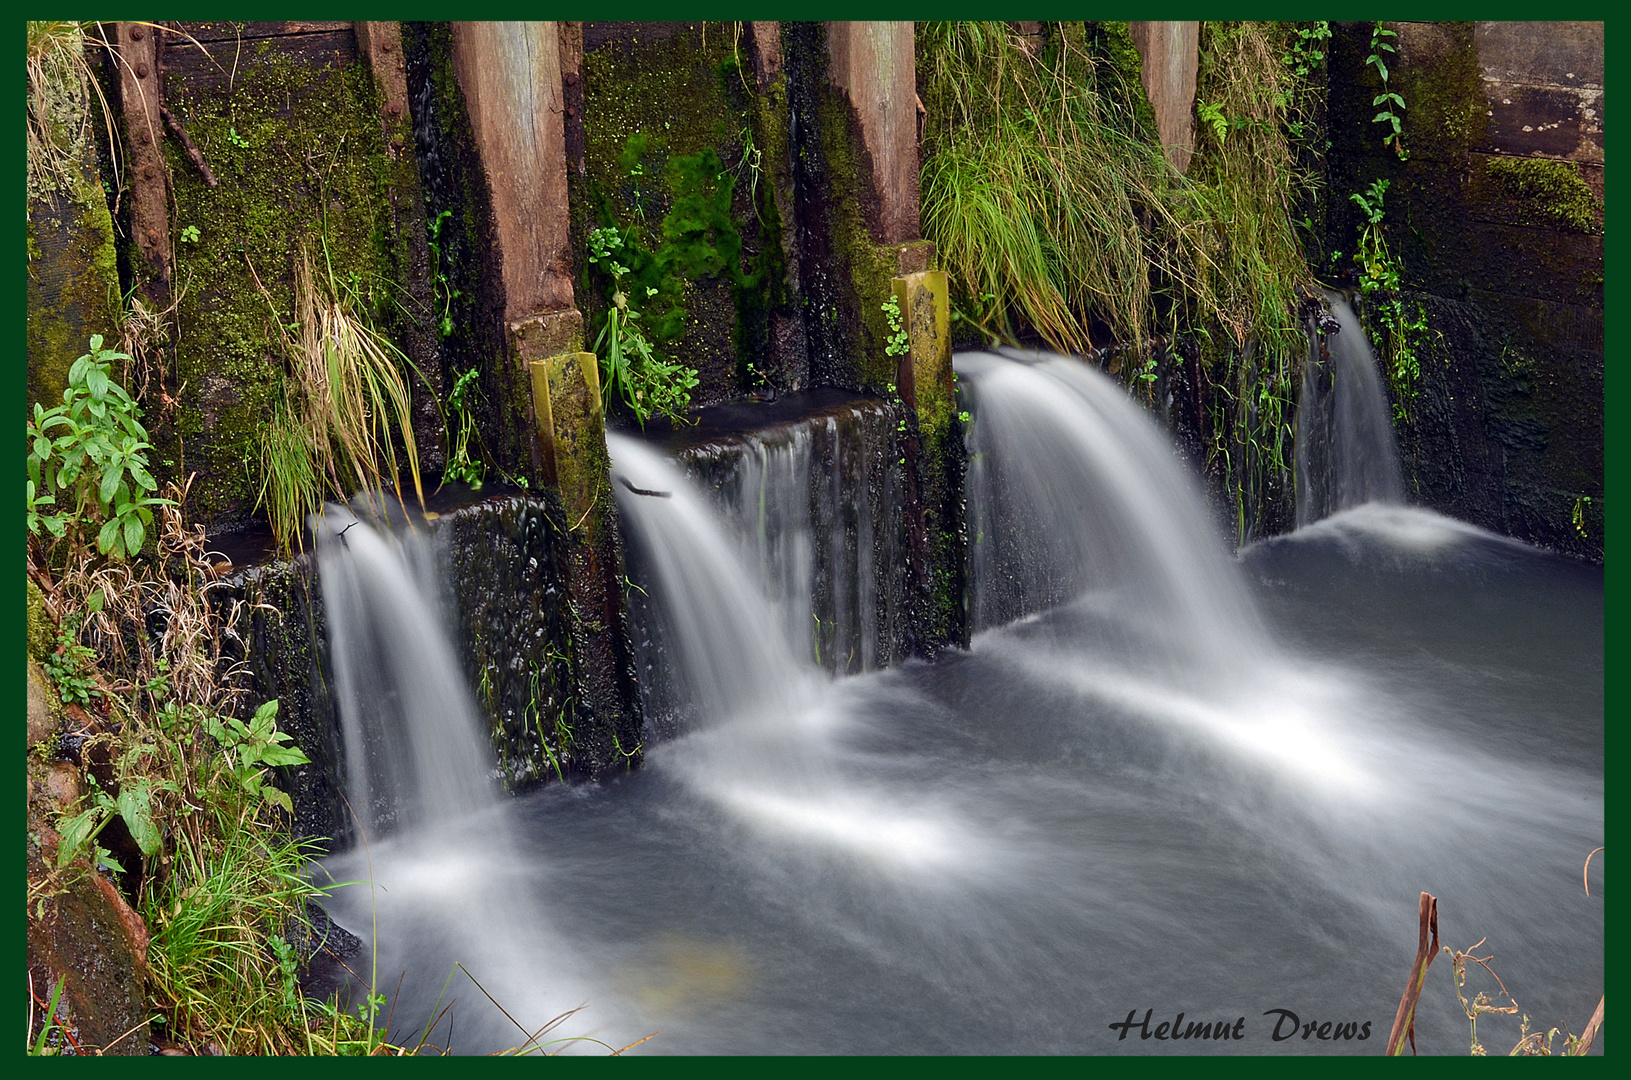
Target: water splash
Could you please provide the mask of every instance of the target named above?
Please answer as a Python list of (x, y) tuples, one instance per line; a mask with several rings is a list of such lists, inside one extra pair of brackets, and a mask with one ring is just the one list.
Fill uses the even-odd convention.
[(1399, 504), (1405, 500), (1397, 445), (1375, 356), (1365, 332), (1350, 304), (1340, 295), (1328, 292), (1326, 296), (1340, 330), (1326, 337), (1323, 351), (1317, 332), (1310, 326), (1308, 359), (1305, 364), (1299, 402), (1296, 447), (1297, 483), (1297, 522), (1300, 527), (1367, 502)]
[(907, 655), (908, 574), (901, 511), (904, 479), (899, 442), (900, 407), (871, 398), (823, 407), (806, 417), (712, 438), (678, 451), (679, 466), (707, 493), (724, 532), (776, 610), (791, 649), (836, 674), (852, 674), (889, 666)]

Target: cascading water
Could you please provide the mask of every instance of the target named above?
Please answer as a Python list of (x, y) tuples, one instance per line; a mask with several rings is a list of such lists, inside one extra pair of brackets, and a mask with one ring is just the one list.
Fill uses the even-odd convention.
[(432, 536), (420, 529), (384, 536), (343, 508), (331, 505), (317, 523), (317, 555), (323, 590), (336, 696), (345, 748), (346, 785), (351, 808), (363, 827), (378, 832), (456, 817), (489, 806), (495, 798), (490, 747), (447, 634), (439, 603), (437, 557)]
[(1405, 502), (1398, 450), (1374, 352), (1352, 306), (1339, 293), (1325, 293), (1338, 329), (1322, 338), (1316, 326), (1309, 325), (1309, 353), (1304, 368), (1299, 402), (1296, 447), (1297, 489), (1297, 522), (1300, 527), (1368, 502), (1399, 504)]
[[(752, 452), (736, 472), (735, 506), (764, 507), (747, 515), (742, 545), (727, 538), (740, 511), (712, 507), (678, 465), (636, 439), (608, 434), (617, 497), (633, 563), (643, 565), (644, 619), (634, 618), (637, 634), (662, 640), (656, 650), (669, 664), (645, 663), (648, 720), (676, 699), (689, 707), (675, 727), (685, 736), (655, 753), (655, 769), (674, 772), (698, 793), (765, 835), (863, 854), (884, 866), (952, 859), (956, 813), (946, 810), (939, 820), (923, 806), (903, 807), (884, 786), (856, 782), (847, 767), (840, 718), (843, 689), (800, 647), (809, 641), (776, 612), (794, 604), (808, 612), (809, 579), (795, 573), (790, 587), (785, 583), (786, 553), (808, 553), (813, 542), (810, 518), (788, 508), (784, 486), (807, 498), (809, 475), (798, 468), (799, 453)], [(772, 521), (777, 536), (764, 563), (756, 555)]]
[[(630, 557), (651, 567), (651, 588), (659, 591), (658, 602), (647, 609), (662, 625), (647, 632), (658, 639), (653, 646), (675, 663), (642, 665), (648, 675), (646, 691), (662, 690), (665, 701), (682, 701), (692, 710), (694, 722), (711, 723), (752, 711), (785, 710), (810, 686), (811, 670), (790, 648), (787, 622), (744, 568), (736, 548), (719, 527), (716, 512), (702, 501), (689, 480), (670, 459), (635, 439), (608, 433), (619, 513), (629, 523)], [(808, 549), (808, 535), (788, 538), (786, 547)], [(679, 685), (659, 688), (649, 684), (666, 677)]]
[(677, 453), (680, 465), (711, 497), (726, 532), (780, 615), (785, 635), (795, 655), (812, 656), (829, 671), (852, 674), (887, 666), (906, 655), (905, 609), (907, 582), (904, 532), (901, 525), (902, 480), (898, 439), (899, 407), (864, 399), (820, 409), (815, 415), (689, 446)]
[(1040, 354), (959, 353), (954, 363), (974, 416), (966, 441), (970, 460), (966, 478), (973, 577), (971, 610), (976, 633), (1081, 597), (1094, 598), (1145, 646), (1180, 664), (1228, 664), (1267, 648), (1257, 614), (1207, 518), (1199, 491), (1168, 441), (1120, 386), (1079, 360)]
[[(610, 784), (556, 784), (459, 819), (438, 836), (412, 828), (325, 864), (342, 881), (372, 874), (381, 889), (336, 894), (336, 920), (366, 939), (377, 904), (380, 979), (403, 1026), (425, 1024), (456, 959), (528, 1028), (586, 1000), (561, 1034), (593, 1033), (614, 1048), (659, 1031), (636, 1052), (829, 1053), (1374, 1053), (1385, 1036), (1416, 941), (1417, 893), (1438, 895), (1446, 945), (1488, 938), (1502, 976), (1529, 1015), (1579, 1025), (1602, 993), (1601, 855), (1585, 896), (1580, 861), (1602, 837), (1601, 572), (1403, 508), (1366, 506), (1228, 558), (1173, 450), (1123, 392), (1074, 359), (958, 357), (971, 412), (970, 523), (1000, 546), (974, 555), (986, 620), (970, 651), (835, 680), (788, 627), (787, 554), (817, 550), (828, 516), (797, 512), (811, 485), (780, 446), (713, 466), (706, 495), (674, 460), (635, 440), (608, 437), (630, 576), (631, 628), (659, 643), (644, 672), (671, 675), (672, 731), (648, 732), (644, 769)], [(503, 1050), (524, 1037), (458, 977), (460, 1004), (431, 1040), (464, 1051)], [(1417, 1010), (1417, 1041), (1439, 1050), (1465, 1048), (1466, 1022), (1440, 969)], [(1141, 1039), (1144, 1011), (1243, 1032), (1239, 1039)], [(1269, 1009), (1356, 1032), (1336, 1042), (1277, 1038)], [(740, 509), (765, 505), (764, 546)]]

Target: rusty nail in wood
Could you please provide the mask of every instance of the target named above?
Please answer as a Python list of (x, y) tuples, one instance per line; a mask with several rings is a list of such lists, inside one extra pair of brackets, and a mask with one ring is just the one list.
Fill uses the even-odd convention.
[(132, 29), (131, 34), (132, 41), (142, 41), (145, 35), (144, 29), (138, 26)]
[(139, 63), (136, 68), (136, 71), (138, 78), (145, 78), (148, 76), (149, 72), (148, 66), (144, 63)]
[(401, 115), (401, 104), (392, 100), (387, 106), (387, 111), (390, 116), (395, 117)]
[(389, 53), (392, 48), (392, 44), (388, 41), (384, 41), (380, 43), (380, 51), (383, 53)]
[(159, 235), (157, 229), (149, 228), (146, 235), (149, 243), (157, 243), (159, 239)]
[(143, 167), (142, 174), (143, 178), (147, 180), (153, 180), (155, 173), (154, 167), (150, 164)]

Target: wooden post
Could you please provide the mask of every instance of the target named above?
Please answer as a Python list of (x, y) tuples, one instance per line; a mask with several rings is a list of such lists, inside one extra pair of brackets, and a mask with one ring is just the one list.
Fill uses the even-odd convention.
[(1136, 22), (1128, 22), (1128, 32), (1142, 58), (1141, 80), (1155, 115), (1159, 135), (1164, 153), (1180, 174), (1186, 171), (1195, 147), (1194, 111), (1198, 69), (1198, 22)]
[(577, 698), (592, 711), (596, 723), (573, 735), (591, 770), (598, 772), (614, 763), (637, 764), (643, 717), (627, 630), (627, 610), (622, 588), (622, 548), (613, 504), (596, 357), (583, 351), (583, 323), (573, 293), (563, 60), (571, 71), (580, 51), (581, 31), (551, 22), (455, 23), (452, 30), (453, 62), (488, 191), (506, 336), (504, 421), (530, 433), (532, 477), (558, 491), (567, 529), (568, 581)]
[(120, 107), (126, 135), (131, 194), (130, 222), (139, 258), (136, 269), (138, 290), (146, 303), (157, 312), (169, 307), (172, 258), (169, 224), (170, 185), (168, 171), (159, 145), (165, 131), (160, 117), (161, 86), (155, 28), (146, 24), (123, 22), (115, 24)]
[(827, 24), (830, 80), (846, 94), (860, 122), (862, 138), (872, 167), (870, 179), (875, 206), (863, 206), (877, 244), (896, 244), (919, 239), (919, 177), (917, 146), (917, 98), (915, 90), (914, 28), (912, 22), (832, 22)]

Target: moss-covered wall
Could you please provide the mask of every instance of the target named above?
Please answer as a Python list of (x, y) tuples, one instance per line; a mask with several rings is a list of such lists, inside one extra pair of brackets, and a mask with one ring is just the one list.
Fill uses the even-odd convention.
[(94, 133), (101, 116), (91, 88), (69, 80), (44, 96), (52, 115), (47, 126), (57, 141), (61, 164), (57, 170), (31, 172), (27, 196), (27, 396), (30, 416), (35, 402), (50, 407), (61, 404), (70, 365), (86, 350), (89, 337), (98, 333), (113, 342), (117, 340), (120, 303), (113, 224), (99, 168)]
[(874, 197), (869, 187), (870, 162), (854, 110), (842, 91), (829, 81), (826, 27), (820, 22), (782, 23), (782, 50), (786, 65), (793, 134), (791, 146), (800, 267), (811, 384), (888, 393), (895, 382), (895, 362), (885, 351), (890, 331), (881, 305), (891, 296), (893, 277), (927, 268), (932, 249), (921, 242), (881, 247), (868, 225), (863, 204)]
[[(1404, 161), (1380, 143), (1383, 125), (1372, 123), (1381, 80), (1367, 59), (1373, 23), (1335, 23), (1330, 68), (1329, 250), (1352, 252), (1359, 221), (1349, 192), (1363, 192), (1374, 179), (1388, 178), (1386, 230), (1389, 246), (1403, 260), (1406, 310), (1426, 312), (1429, 330), (1421, 336), (1422, 375), (1398, 428), (1407, 489), (1413, 499), (1474, 523), (1552, 548), (1600, 561), (1603, 549), (1603, 253), (1600, 109), (1579, 106), (1585, 86), (1540, 95), (1534, 86), (1509, 86), (1491, 43), (1516, 35), (1541, 55), (1586, 49), (1580, 56), (1553, 58), (1588, 81), (1593, 45), (1568, 32), (1579, 24), (1528, 23), (1520, 28), (1464, 23), (1388, 23), (1398, 34), (1398, 56), (1390, 56), (1390, 88), (1404, 98)], [(1535, 127), (1587, 126), (1574, 111), (1593, 116), (1596, 144), (1583, 134), (1557, 146), (1532, 140)], [(1509, 119), (1505, 114), (1521, 105), (1530, 112)], [(1600, 35), (1594, 62), (1602, 70)], [(1545, 74), (1520, 77), (1545, 82)]]
[(787, 178), (785, 89), (778, 79), (761, 91), (750, 61), (748, 36), (743, 23), (584, 23), (582, 69), (582, 173), (574, 182), (574, 246), (578, 302), (586, 317), (585, 344), (593, 348), (615, 287), (605, 263), (590, 263), (586, 236), (595, 228), (617, 228), (629, 239), (616, 259), (631, 270), (622, 280), (630, 306), (641, 312), (643, 331), (661, 353), (697, 369), (700, 383), (691, 396), (694, 407), (732, 398), (777, 376), (799, 384), (802, 372), (788, 371), (785, 345), (778, 349), (771, 323), (793, 310), (783, 246), (782, 205), (777, 189)]
[(167, 472), (199, 472), (191, 497), (194, 512), (215, 530), (244, 524), (256, 504), (262, 476), (257, 440), (283, 396), (284, 361), (270, 319), (292, 320), (294, 262), (303, 246), (312, 255), (318, 274), (359, 298), (362, 309), (380, 322), (406, 299), (396, 276), (407, 262), (387, 208), (391, 171), (384, 151), (373, 78), (349, 31), (239, 39), (241, 24), (182, 24), (211, 50), (209, 59), (171, 34), (165, 48), (165, 100), (220, 181), (210, 188), (175, 140), (166, 140), (165, 152), (174, 182), (173, 239), (180, 333), (174, 376), (180, 406), (154, 430), (158, 457), (173, 464)]

